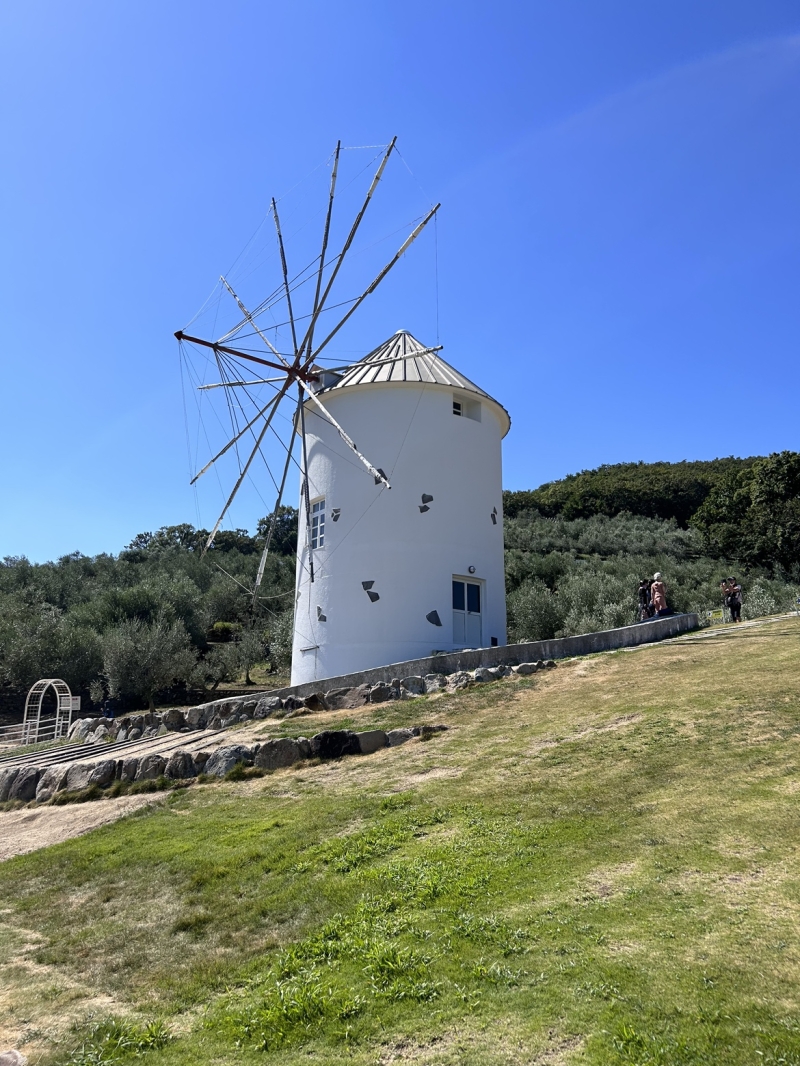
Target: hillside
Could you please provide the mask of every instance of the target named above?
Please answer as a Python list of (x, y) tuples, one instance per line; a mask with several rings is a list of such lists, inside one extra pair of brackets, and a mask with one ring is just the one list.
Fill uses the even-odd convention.
[[(285, 506), (281, 512), (255, 611), (251, 593), (269, 521), (262, 518), (253, 537), (245, 530), (221, 531), (213, 550), (201, 556), (208, 533), (185, 523), (138, 534), (119, 555), (84, 556), (77, 552), (40, 565), (19, 557), (0, 560), (0, 715), (18, 716), (28, 687), (40, 677), (62, 677), (85, 702), (101, 702), (109, 687), (122, 708), (142, 707), (150, 700), (185, 703), (227, 684), (242, 686), (256, 667), (262, 684), (270, 684), (265, 670), (287, 672), (290, 657), (298, 512)], [(733, 573), (743, 580), (745, 618), (786, 610), (800, 594), (800, 453), (784, 452), (770, 457), (685, 463), (624, 464), (585, 471), (531, 491), (504, 493), (508, 640), (521, 641), (596, 631), (637, 622), (638, 582), (658, 570), (664, 573), (671, 608), (704, 614), (721, 606), (720, 581)], [(141, 662), (163, 659), (161, 674), (148, 686), (138, 675)]]
[(444, 723), (448, 732), (371, 755), (277, 772), (262, 779), (194, 786), (84, 837), (0, 864), (3, 1014), (0, 1042), (19, 1044), (41, 1064), (119, 1062), (170, 1064), (420, 1063), (475, 1066), (588, 1063), (597, 1066), (782, 1063), (800, 1062), (800, 927), (798, 921), (800, 870), (796, 810), (800, 724), (800, 619), (785, 619), (560, 664), (558, 669), (448, 695), (248, 726), (246, 733), (308, 735), (324, 727)]
[(598, 514), (611, 517), (624, 512), (651, 518), (674, 519), (684, 528), (712, 491), (725, 477), (751, 470), (758, 457), (742, 459), (730, 457), (705, 461), (606, 464), (596, 469), (583, 471), (552, 482), (545, 483), (536, 489), (504, 493), (504, 513), (512, 518), (524, 510), (536, 509), (545, 517), (588, 518)]

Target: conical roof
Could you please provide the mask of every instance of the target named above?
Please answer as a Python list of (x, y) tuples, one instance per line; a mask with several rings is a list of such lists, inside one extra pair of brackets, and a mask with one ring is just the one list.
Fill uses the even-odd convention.
[(437, 351), (426, 347), (407, 331), (400, 330), (378, 347), (343, 372), (339, 379), (324, 390), (332, 391), (354, 385), (387, 382), (418, 382), (442, 385), (466, 390), (502, 406), (487, 393), (441, 358)]

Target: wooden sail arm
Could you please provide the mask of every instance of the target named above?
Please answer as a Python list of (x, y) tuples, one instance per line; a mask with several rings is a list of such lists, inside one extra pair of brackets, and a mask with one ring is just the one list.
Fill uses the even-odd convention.
[(360, 211), (353, 224), (342, 248), (335, 260), (334, 266), (321, 297), (315, 301), (316, 305), (309, 325), (300, 345), (299, 352), (303, 353), (307, 346), (310, 352), (309, 340), (313, 335), (317, 320), (323, 309), (338, 272), (351, 245), (384, 171), (397, 139), (395, 135), (390, 143), (374, 176)]
[[(339, 140), (335, 149), (329, 193), (329, 200), (323, 232), (323, 237), (312, 312), (312, 322), (303, 340), (303, 349), (311, 350), (313, 346), (313, 321), (320, 303), (320, 296), (325, 264), (325, 258), (327, 251), (338, 170), (339, 159), (341, 148), (341, 141)], [(303, 354), (302, 348), (299, 354), (302, 359)]]
[(307, 385), (302, 385), (307, 393), (310, 400), (318, 406), (328, 420), (336, 429), (342, 439), (358, 458), (377, 482), (382, 482), (387, 489), (392, 488), (384, 472), (373, 466), (365, 456), (360, 452), (355, 444), (346, 432), (315, 394)]
[(268, 424), (281, 400), (287, 391), (292, 379), (287, 377), (284, 384), (274, 397), (243, 427), (241, 431), (232, 438), (191, 480), (189, 484), (193, 484), (220, 458), (263, 416), (269, 411), (267, 416)]
[(278, 491), (265, 545), (259, 564), (252, 595), (252, 606), (256, 606), (258, 595), (258, 590), (262, 582), (269, 552), (278, 517), (278, 513), (282, 500), (297, 432), (297, 420), (295, 419), (289, 445), (287, 449), (287, 456), (280, 485)]
[(179, 330), (173, 335), (180, 341), (185, 341), (210, 348), (216, 352), (220, 352), (251, 361), (274, 369), (283, 371), (310, 381), (316, 380), (316, 375), (305, 373), (305, 369), (278, 364), (261, 358), (254, 355), (193, 336), (187, 334)]
[(295, 365), (299, 365), (296, 330), (291, 297), (291, 290), (283, 240), (275, 197), (273, 196), (271, 206), (277, 234), (284, 284), (285, 298), (287, 302), (295, 359)]
[(220, 280), (234, 299), (237, 305), (249, 323), (276, 357), (279, 358), (284, 365), (289, 366), (288, 362), (274, 346), (260, 329), (249, 312), (244, 305), (225, 277), (221, 275)]
[[(335, 327), (308, 358), (309, 362), (317, 358), (320, 352), (330, 341), (354, 313), (363, 302), (377, 287), (414, 241), (437, 212), (441, 204), (437, 204), (419, 224), (409, 236), (389, 263), (383, 268), (370, 285), (356, 301)], [(305, 362), (304, 367), (309, 364)]]
[[(240, 475), (236, 482), (216, 523), (210, 534), (200, 556), (203, 557), (211, 546), (223, 520), (239, 489), (255, 457), (259, 450), (264, 437), (271, 423), (283, 393), (279, 393), (273, 401), (273, 409), (266, 418), (263, 426), (256, 440), (254, 447), (241, 471)], [(287, 377), (286, 387), (287, 389), (290, 381)]]

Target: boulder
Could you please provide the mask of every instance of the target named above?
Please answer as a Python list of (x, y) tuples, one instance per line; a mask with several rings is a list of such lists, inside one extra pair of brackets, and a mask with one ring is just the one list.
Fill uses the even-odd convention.
[(132, 741), (140, 739), (142, 735), (141, 729), (137, 728), (132, 728), (128, 734), (128, 740)]
[(166, 765), (166, 759), (159, 755), (153, 753), (143, 756), (139, 761), (135, 776), (135, 781), (148, 780), (154, 780), (163, 776)]
[(545, 668), (546, 664), (544, 660), (538, 660), (536, 664), (537, 668), (537, 669), (541, 670)]
[(486, 682), (490, 682), (498, 680), (504, 676), (500, 669), (488, 667), (479, 667), (473, 671), (472, 677), (475, 681), (481, 683)]
[(52, 798), (55, 793), (63, 789), (65, 785), (68, 772), (68, 767), (64, 765), (56, 765), (46, 769), (40, 778), (37, 786), (35, 798), (37, 802), (45, 802)]
[(207, 751), (202, 751), (198, 752), (195, 752), (193, 758), (196, 770), (198, 774), (204, 772), (207, 762), (210, 757), (211, 753)]
[(128, 757), (122, 761), (122, 766), (120, 774), (120, 780), (124, 782), (132, 782), (135, 780), (139, 762), (138, 757)]
[(538, 668), (537, 664), (534, 662), (532, 663), (520, 663), (519, 665), (512, 667), (512, 672), (517, 675), (522, 676), (528, 676), (536, 672)]
[(121, 729), (117, 735), (116, 742), (121, 744), (128, 740), (128, 734), (126, 729)]
[(23, 766), (15, 778), (9, 790), (8, 799), (26, 802), (32, 801), (36, 797), (37, 784), (42, 772), (39, 768), (30, 766)]
[(239, 721), (239, 716), (235, 714), (232, 714), (222, 719), (221, 723), (221, 727), (225, 729), (235, 724)]
[(97, 727), (95, 731), (86, 738), (89, 743), (96, 744), (105, 743), (112, 737), (108, 726), (104, 723)]
[(418, 727), (414, 727), (413, 731), (415, 735), (419, 736), (423, 741), (427, 741), (437, 734), (448, 730), (448, 725), (438, 724), (433, 725), (425, 724)]
[(447, 679), (445, 675), (437, 673), (426, 674), (424, 680), (425, 686), (424, 690), (426, 694), (429, 694), (442, 691), (446, 688), (447, 683)]
[(397, 728), (387, 732), (386, 737), (389, 746), (398, 746), (405, 743), (413, 738), (414, 734), (413, 730), (409, 728)]
[(372, 684), (360, 684), (354, 689), (346, 689), (347, 694), (336, 701), (336, 706), (331, 708), (331, 710), (352, 710), (357, 707), (364, 707), (369, 701), (369, 694)]
[(101, 788), (107, 787), (114, 781), (117, 763), (115, 759), (99, 761), (89, 778), (88, 785), (96, 785)]
[(400, 682), (400, 687), (404, 693), (412, 696), (416, 696), (425, 694), (426, 688), (426, 682), (421, 676), (414, 675), (404, 678)]
[(551, 659), (544, 662), (544, 667), (548, 669), (554, 668), (558, 665), (555, 660)]
[(179, 749), (171, 753), (167, 762), (164, 772), (166, 777), (173, 779), (185, 779), (194, 777), (196, 773), (195, 763), (191, 753), (184, 749)]
[(280, 697), (274, 696), (270, 697), (263, 697), (257, 701), (253, 714), (254, 718), (261, 719), (267, 718), (277, 710), (280, 710), (283, 706), (283, 702)]
[(162, 723), (157, 729), (155, 735), (160, 737), (168, 734), (169, 730), (166, 724)]
[(12, 1049), (0, 1052), (0, 1066), (27, 1066), (28, 1062), (28, 1058), (20, 1052)]
[(295, 696), (291, 695), (283, 699), (283, 709), (289, 711), (297, 710), (305, 707), (303, 700)]
[(252, 764), (253, 760), (252, 749), (242, 745), (229, 745), (219, 748), (209, 757), (204, 767), (204, 773), (215, 776), (222, 777), (229, 772), (239, 763)]
[(20, 771), (20, 767), (11, 767), (0, 770), (0, 802), (7, 801), (10, 790), (16, 777)]
[(310, 741), (311, 755), (323, 759), (335, 759), (345, 755), (360, 754), (361, 749), (356, 734), (348, 730), (325, 730), (312, 737)]
[(369, 702), (374, 703), (386, 702), (393, 698), (396, 691), (391, 686), (384, 683), (380, 683), (370, 687), (369, 698)]
[(303, 706), (310, 711), (321, 711), (327, 709), (324, 693), (319, 692), (310, 694), (303, 699)]
[(265, 770), (273, 770), (291, 766), (299, 762), (306, 757), (302, 747), (298, 741), (290, 738), (281, 738), (268, 741), (261, 745), (255, 757), (255, 766)]
[(91, 775), (95, 768), (95, 763), (77, 763), (69, 766), (64, 786), (65, 791), (79, 791), (88, 787)]
[(351, 689), (328, 689), (324, 696), (325, 702), (325, 710), (330, 711), (337, 711), (345, 705), (345, 701)]
[(388, 746), (388, 741), (386, 732), (382, 730), (372, 730), (356, 733), (358, 740), (361, 754), (371, 754), (378, 750)]
[(296, 741), (299, 747), (302, 759), (310, 759), (312, 754), (310, 741), (304, 737), (297, 737)]
[(223, 724), (221, 718), (219, 714), (215, 714), (211, 719), (208, 724), (208, 729), (213, 730), (217, 730), (221, 729)]
[(242, 706), (241, 713), (246, 714), (252, 718), (259, 700), (254, 697), (252, 698), (244, 699), (242, 702)]
[(186, 722), (189, 727), (193, 729), (199, 729), (204, 728), (207, 722), (207, 717), (208, 709), (206, 705), (200, 705), (189, 708), (185, 715)]
[(72, 723), (68, 732), (68, 738), (77, 743), (84, 743), (88, 734), (91, 730), (92, 724), (92, 720), (88, 719), (79, 719)]
[(178, 708), (171, 708), (162, 713), (162, 721), (169, 731), (179, 731), (187, 724), (185, 714)]
[(238, 716), (242, 711), (243, 701), (239, 699), (232, 699), (234, 700), (221, 701), (218, 706), (220, 716), (224, 718), (234, 716)]
[(447, 690), (452, 692), (461, 690), (469, 686), (473, 678), (471, 674), (464, 671), (460, 671), (447, 676)]

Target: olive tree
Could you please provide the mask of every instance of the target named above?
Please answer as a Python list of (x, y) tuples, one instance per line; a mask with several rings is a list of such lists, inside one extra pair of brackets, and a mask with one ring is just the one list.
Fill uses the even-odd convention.
[(111, 697), (130, 696), (146, 699), (150, 710), (155, 710), (154, 696), (157, 691), (179, 681), (187, 681), (195, 670), (197, 653), (182, 622), (169, 620), (160, 615), (151, 624), (138, 619), (127, 619), (102, 634), (104, 671)]

